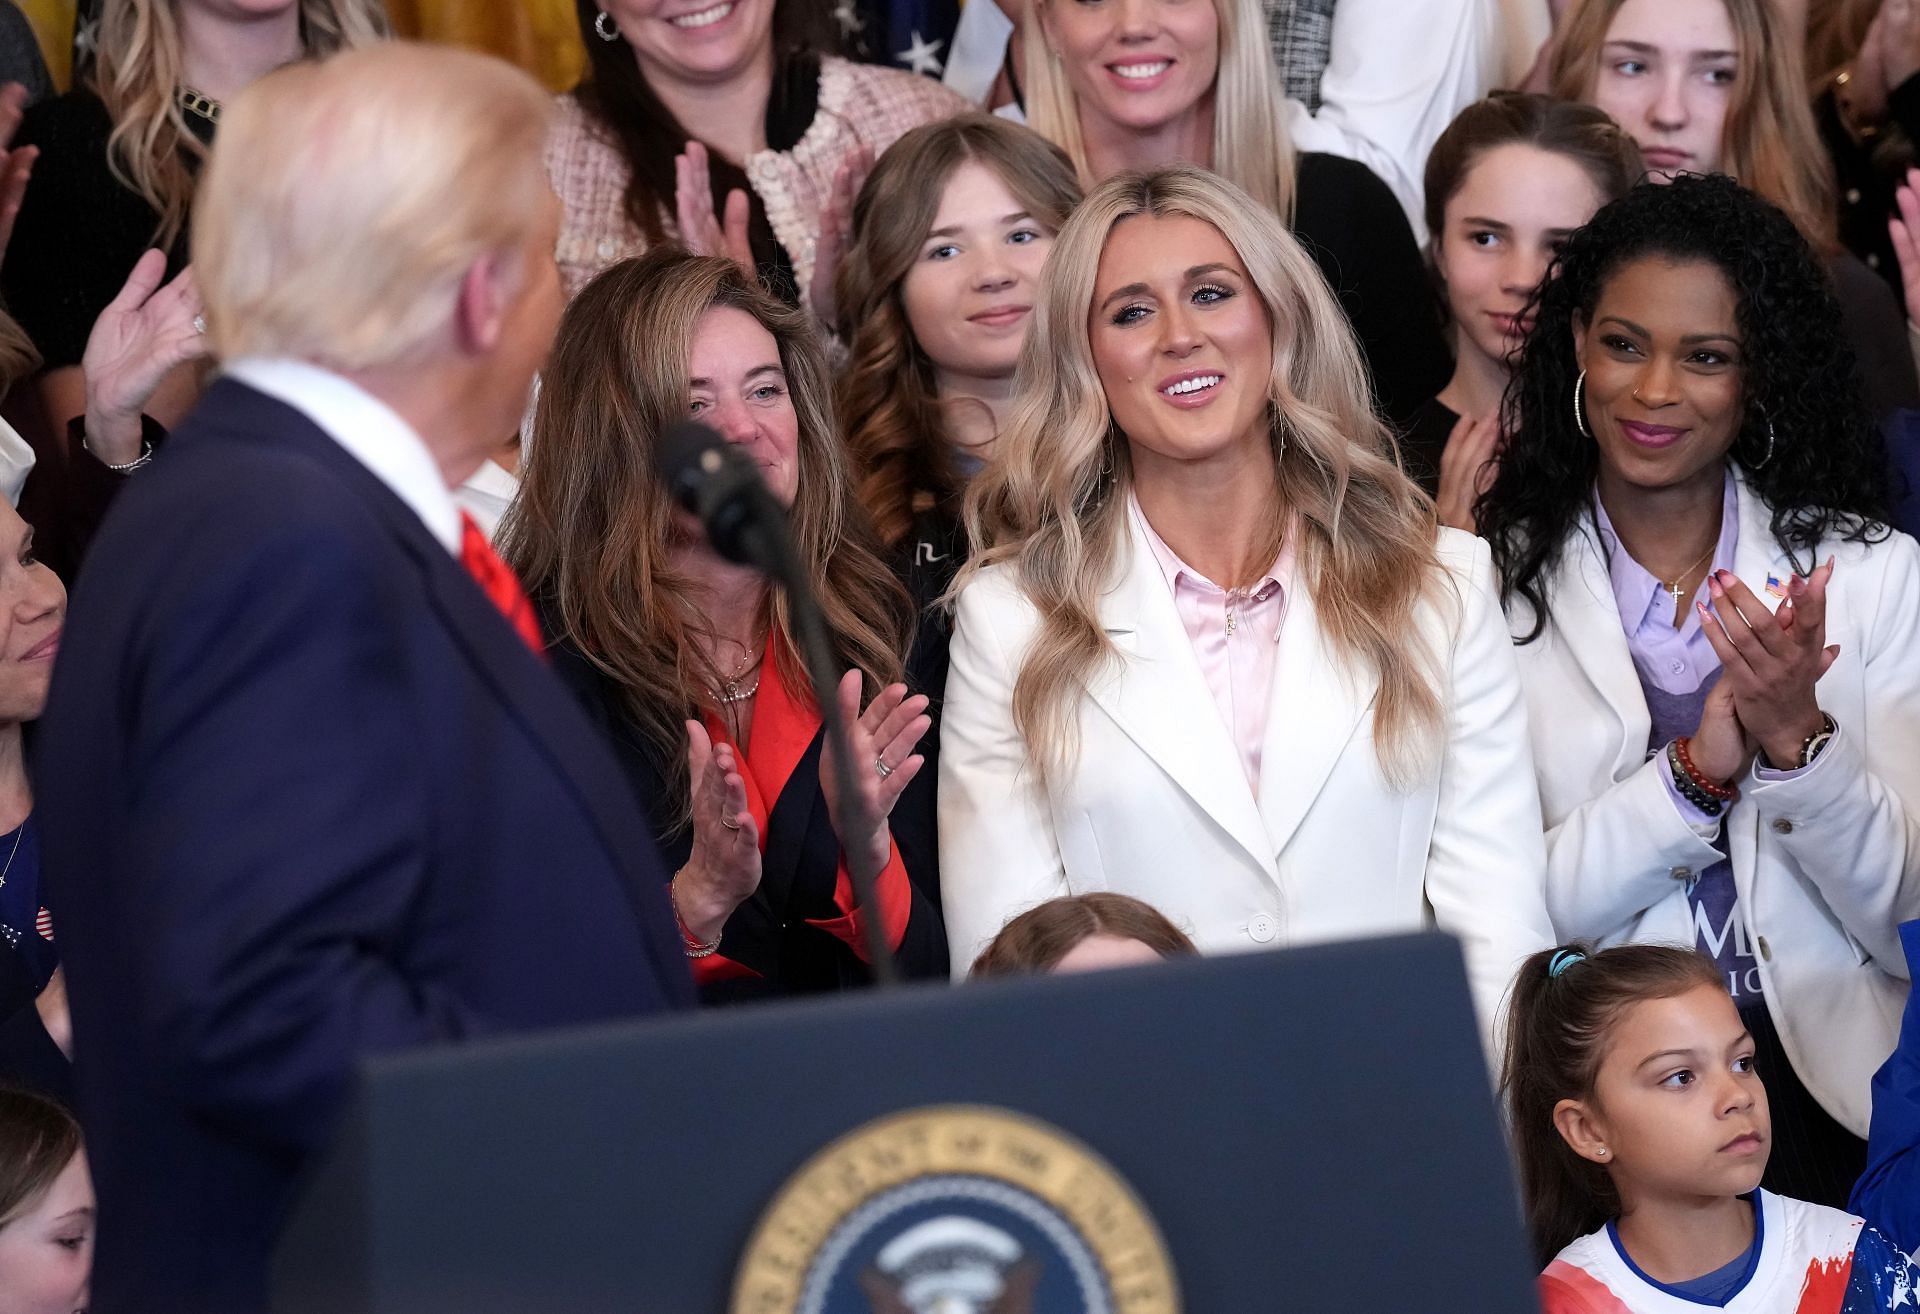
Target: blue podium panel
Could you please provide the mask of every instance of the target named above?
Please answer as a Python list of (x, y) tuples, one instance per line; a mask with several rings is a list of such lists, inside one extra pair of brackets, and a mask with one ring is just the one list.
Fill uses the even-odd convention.
[(932, 1310), (985, 1314), (1140, 1314), (1435, 1310), (1501, 1314), (1537, 1311), (1506, 1151), (1455, 943), (1434, 934), (1166, 964), (1133, 970), (863, 994), (411, 1054), (370, 1064), (337, 1144), (286, 1231), (275, 1267), (275, 1314), (924, 1314)]

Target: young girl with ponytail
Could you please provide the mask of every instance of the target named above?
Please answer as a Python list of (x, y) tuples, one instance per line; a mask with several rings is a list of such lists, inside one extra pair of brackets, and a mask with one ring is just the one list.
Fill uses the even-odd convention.
[(1689, 949), (1627, 944), (1601, 951), (1571, 945), (1534, 954), (1520, 969), (1511, 1002), (1503, 1078), (1533, 1241), (1546, 1268), (1540, 1282), (1545, 1314), (1683, 1314), (1703, 1305), (1751, 1314), (1875, 1314), (1907, 1306), (1920, 1283), (1920, 1268), (1860, 1219), (1841, 1211), (1771, 1194), (1758, 1186), (1773, 1144), (1766, 1090), (1754, 1063), (1754, 1045), (1713, 961)]

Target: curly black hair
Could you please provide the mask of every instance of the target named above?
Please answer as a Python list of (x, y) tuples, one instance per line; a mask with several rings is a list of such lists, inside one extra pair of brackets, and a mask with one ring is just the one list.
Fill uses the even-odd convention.
[[(1537, 638), (1549, 618), (1545, 584), (1571, 534), (1589, 511), (1599, 464), (1597, 445), (1576, 424), (1572, 403), (1578, 365), (1572, 332), (1576, 317), (1590, 317), (1608, 280), (1625, 265), (1646, 255), (1710, 263), (1724, 272), (1734, 287), (1743, 346), (1741, 376), (1745, 412), (1730, 455), (1772, 511), (1772, 534), (1800, 570), (1811, 569), (1821, 540), (1832, 535), (1857, 542), (1887, 537), (1888, 493), (1884, 442), (1867, 405), (1828, 276), (1813, 250), (1784, 212), (1725, 176), (1681, 176), (1666, 184), (1645, 183), (1603, 208), (1569, 240), (1533, 302), (1535, 325), (1519, 357), (1503, 405), (1503, 426), (1509, 435), (1496, 480), (1476, 506), (1477, 521), (1501, 575), (1503, 603), (1524, 597), (1535, 620), (1523, 643)], [(1769, 458), (1768, 421), (1775, 435)]]

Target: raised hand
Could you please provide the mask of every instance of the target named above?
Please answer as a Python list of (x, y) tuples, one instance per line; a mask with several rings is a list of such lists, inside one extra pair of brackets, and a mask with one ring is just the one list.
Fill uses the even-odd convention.
[(28, 92), (20, 83), (7, 83), (0, 87), (0, 255), (4, 254), (21, 207), (34, 164), (39, 154), (38, 148), (31, 146), (12, 148), (11, 142), (22, 120)]
[(925, 695), (908, 696), (906, 686), (898, 684), (883, 689), (861, 713), (859, 702), (862, 685), (859, 671), (848, 671), (836, 690), (841, 714), (846, 718), (854, 759), (852, 776), (860, 795), (854, 799), (841, 798), (830, 738), (822, 755), (820, 777), (833, 827), (851, 872), (876, 878), (887, 862), (890, 842), (887, 820), (900, 795), (924, 765), (924, 757), (913, 750), (932, 724)]
[(104, 462), (117, 465), (134, 461), (140, 453), (141, 413), (168, 374), (183, 363), (204, 357), (208, 352), (199, 298), (190, 267), (161, 287), (167, 258), (160, 250), (149, 250), (139, 258), (122, 289), (95, 321), (81, 361), (86, 393), (86, 436), (89, 449)]
[(1759, 745), (1769, 764), (1785, 770), (1796, 766), (1803, 741), (1820, 730), (1823, 720), (1814, 685), (1838, 657), (1838, 648), (1824, 645), (1825, 593), (1835, 565), (1831, 559), (1806, 579), (1794, 575), (1779, 613), (1771, 613), (1741, 580), (1727, 571), (1708, 576), (1712, 607), (1697, 601), (1703, 628), (1723, 667), (1722, 686), (1730, 686), (1735, 711), (1748, 737)]
[(1453, 428), (1441, 458), (1436, 506), (1441, 524), (1472, 533), (1477, 531), (1473, 508), (1498, 475), (1500, 436), (1497, 416), (1480, 418), (1462, 417)]
[(828, 200), (820, 215), (820, 229), (809, 290), (809, 300), (819, 323), (831, 331), (837, 331), (837, 275), (852, 237), (852, 218), (854, 203), (873, 165), (874, 157), (871, 147), (862, 143), (845, 157), (836, 172)]
[(1920, 321), (1920, 170), (1909, 167), (1904, 181), (1895, 191), (1896, 212), (1889, 220), (1889, 233), (1898, 261), (1910, 321)]
[(716, 218), (713, 206), (709, 155), (703, 143), (689, 140), (685, 151), (676, 158), (676, 222), (681, 242), (696, 255), (725, 255), (753, 274), (754, 262), (749, 239), (749, 199), (744, 191), (735, 188), (726, 196), (724, 217)]
[(688, 861), (673, 878), (674, 905), (688, 932), (705, 942), (716, 941), (732, 912), (756, 891), (762, 874), (757, 825), (747, 805), (745, 786), (731, 745), (713, 745), (704, 726), (699, 721), (686, 721), (693, 833), (693, 845)]

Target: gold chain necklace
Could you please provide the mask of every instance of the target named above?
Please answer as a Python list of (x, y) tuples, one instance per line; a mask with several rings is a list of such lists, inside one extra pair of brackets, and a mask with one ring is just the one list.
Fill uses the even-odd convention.
[(222, 103), (190, 87), (182, 85), (177, 90), (177, 101), (183, 111), (215, 124), (219, 122)]

